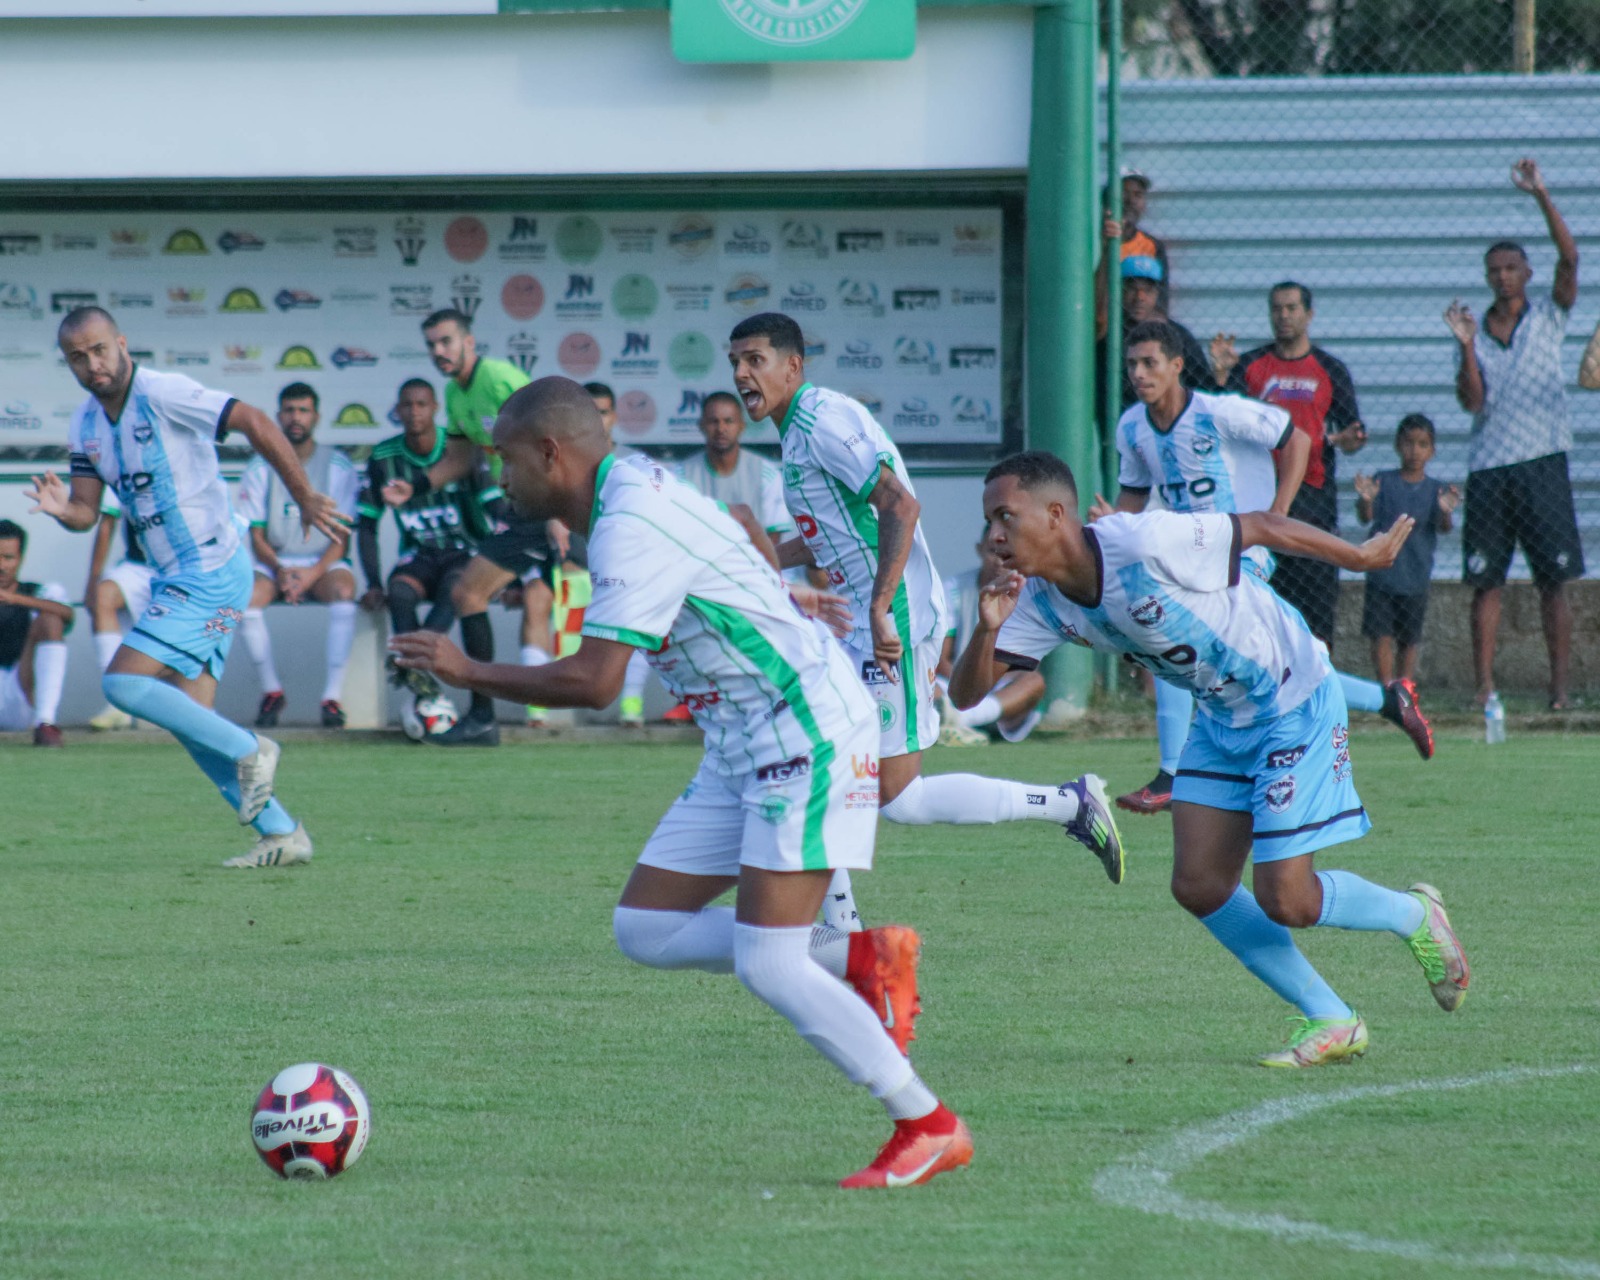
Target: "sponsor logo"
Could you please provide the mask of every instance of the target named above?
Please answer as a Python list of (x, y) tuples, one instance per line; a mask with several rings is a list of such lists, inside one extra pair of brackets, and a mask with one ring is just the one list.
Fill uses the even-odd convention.
[(723, 242), (722, 249), (724, 256), (733, 257), (766, 256), (771, 254), (773, 246), (756, 225), (748, 223), (741, 223), (733, 228)]
[(667, 232), (667, 243), (670, 249), (682, 259), (693, 260), (701, 258), (715, 243), (715, 228), (710, 220), (696, 213), (679, 217)]
[(208, 352), (199, 350), (192, 350), (168, 349), (164, 355), (163, 363), (170, 367), (201, 367), (210, 365), (210, 357)]
[(1265, 793), (1267, 807), (1275, 814), (1282, 814), (1292, 805), (1296, 789), (1296, 778), (1292, 774), (1287, 777), (1276, 780), (1269, 784)]
[(756, 771), (756, 777), (759, 782), (772, 783), (783, 783), (807, 776), (811, 773), (811, 761), (809, 756), (802, 755), (779, 763), (762, 767)]
[(331, 301), (335, 304), (343, 306), (360, 307), (366, 307), (373, 303), (377, 302), (379, 296), (375, 291), (359, 288), (346, 286), (334, 290), (331, 295)]
[(952, 346), (949, 355), (949, 366), (952, 371), (963, 370), (990, 369), (998, 367), (998, 353), (996, 348), (985, 346)]
[[(813, 516), (805, 512), (796, 512), (794, 516), (796, 527), (803, 537), (814, 540), (819, 534), (819, 527)], [(785, 482), (792, 488), (798, 489), (802, 482), (801, 469), (793, 464), (785, 464), (784, 470)]]
[(920, 397), (910, 397), (903, 400), (899, 408), (893, 416), (893, 426), (897, 428), (930, 429), (939, 427), (942, 420), (940, 414), (932, 409), (928, 402)]
[(519, 331), (506, 340), (506, 357), (526, 375), (530, 375), (538, 362), (538, 341), (535, 336), (524, 331)]
[(780, 230), (780, 248), (782, 253), (789, 256), (822, 259), (828, 256), (829, 251), (825, 236), (819, 224), (797, 219), (784, 221)]
[(802, 338), (803, 356), (804, 361), (811, 361), (819, 358), (826, 354), (827, 348), (826, 341), (816, 334), (809, 332), (803, 332)]
[(731, 281), (724, 294), (726, 303), (734, 308), (745, 311), (752, 311), (765, 302), (770, 295), (771, 289), (769, 283), (760, 276), (746, 273), (735, 276)]
[(508, 237), (497, 246), (497, 254), (503, 261), (532, 263), (545, 261), (548, 254), (548, 243), (539, 236), (539, 223), (537, 217), (519, 215), (513, 217)]
[[(38, 349), (13, 346), (0, 347), (0, 361), (15, 362), (36, 361), (44, 358), (44, 353)], [(65, 360), (58, 356), (57, 361), (61, 367), (65, 367)], [(3, 304), (0, 304), (0, 311), (3, 311)], [(65, 416), (71, 417), (71, 412)], [(130, 351), (130, 355), (135, 354)]]
[(42, 252), (43, 240), (41, 235), (28, 232), (0, 232), (0, 257), (10, 256), (37, 255)]
[(322, 304), (322, 299), (309, 291), (283, 288), (274, 297), (274, 305), (282, 312), (297, 310), (309, 310), (319, 308)]
[(149, 256), (149, 232), (141, 229), (113, 229), (109, 234), (109, 253), (112, 258), (132, 258)]
[(659, 292), (656, 285), (648, 276), (637, 273), (628, 273), (619, 278), (613, 288), (611, 296), (613, 308), (619, 317), (632, 320), (643, 319), (653, 314), (659, 302)]
[(778, 825), (786, 820), (792, 809), (792, 802), (787, 796), (776, 795), (764, 797), (759, 804), (758, 813), (763, 820), (772, 825)]
[(889, 678), (877, 662), (869, 660), (862, 662), (860, 676), (862, 684), (870, 688), (886, 686), (890, 683)]
[(875, 283), (854, 278), (843, 278), (839, 283), (837, 293), (839, 309), (847, 315), (881, 317), (884, 311), (879, 290)]
[(941, 243), (941, 235), (937, 230), (927, 229), (900, 229), (895, 232), (894, 240), (897, 248), (923, 248), (938, 247)]
[(151, 309), (154, 305), (154, 295), (146, 292), (114, 292), (108, 295), (108, 305), (115, 309)]
[(202, 288), (178, 286), (167, 288), (168, 305), (165, 312), (170, 316), (197, 316), (205, 314), (205, 304), (206, 291)]
[(678, 334), (672, 339), (667, 355), (669, 367), (675, 375), (681, 378), (701, 378), (710, 372), (716, 360), (716, 350), (710, 339), (702, 333), (695, 331), (686, 331)]
[(258, 252), (265, 248), (265, 241), (252, 233), (245, 231), (226, 230), (218, 237), (217, 246), (224, 254), (230, 255), (236, 252)]
[(666, 293), (671, 309), (676, 312), (709, 312), (715, 291), (711, 284), (667, 284)]
[(878, 253), (885, 249), (885, 233), (880, 230), (869, 230), (855, 229), (838, 231), (835, 240), (836, 253), (843, 254)]
[(846, 342), (843, 351), (836, 357), (835, 366), (842, 370), (879, 370), (883, 368), (883, 357), (874, 351), (872, 343), (868, 340), (858, 338)]
[(318, 370), (323, 368), (309, 347), (301, 345), (293, 345), (286, 348), (274, 366), (279, 370)]
[[(451, 304), (470, 320), (474, 318), (482, 302), (482, 291), (481, 280), (473, 275), (465, 274), (453, 278), (451, 286)], [(479, 346), (484, 346), (480, 341)]]
[(878, 761), (869, 755), (865, 756), (858, 756), (852, 753), (851, 760), (851, 766), (854, 777), (858, 780), (863, 780), (867, 778), (877, 778), (879, 774), (879, 766)]
[(1031, 806), (1044, 807), (1047, 801), (1047, 796), (1042, 793), (1030, 793), (1025, 793), (1025, 800), (1027, 805)]
[(858, 390), (850, 393), (850, 397), (858, 402), (875, 418), (881, 416), (883, 408), (882, 398), (874, 392)]
[(44, 424), (41, 416), (33, 412), (31, 404), (23, 399), (6, 403), (0, 411), (0, 431), (27, 432), (41, 431)]
[(181, 229), (171, 233), (164, 246), (162, 252), (169, 255), (208, 255), (209, 251), (202, 237), (191, 229)]
[(369, 367), (376, 365), (379, 359), (377, 355), (363, 348), (346, 346), (339, 346), (330, 353), (330, 362), (338, 369)]
[(352, 402), (343, 406), (338, 412), (333, 421), (333, 426), (353, 428), (377, 426), (377, 424), (369, 408), (364, 403)]
[[(431, 364), (427, 351), (420, 347), (397, 346), (390, 349), (386, 357), (394, 361)], [(397, 414), (393, 419), (398, 426), (399, 421)]]
[(526, 274), (519, 274), (509, 277), (502, 287), (500, 296), (503, 310), (513, 319), (524, 321), (534, 319), (542, 309), (545, 301), (543, 287), (534, 276)]
[(575, 215), (562, 220), (557, 228), (555, 239), (557, 253), (565, 263), (580, 265), (592, 262), (600, 253), (603, 246), (603, 232), (598, 222), (585, 215)]
[(647, 332), (630, 331), (625, 334), (623, 346), (619, 356), (610, 363), (613, 375), (621, 377), (655, 377), (659, 373), (660, 358), (651, 356), (651, 337)]
[(290, 1143), (331, 1142), (343, 1133), (346, 1121), (343, 1111), (322, 1103), (316, 1103), (286, 1113), (258, 1112), (253, 1119), (251, 1130), (258, 1149), (270, 1151)]
[(92, 234), (79, 232), (55, 232), (52, 236), (52, 249), (59, 252), (95, 250), (98, 246), (98, 237)]
[(1306, 745), (1300, 745), (1290, 749), (1269, 752), (1266, 763), (1268, 769), (1288, 769), (1293, 767), (1303, 759), (1308, 749)]
[(845, 793), (844, 808), (848, 810), (875, 810), (879, 808), (880, 797), (876, 790), (850, 790)]
[(224, 360), (223, 369), (226, 374), (257, 374), (264, 371), (264, 367), (260, 362), (263, 350), (258, 346), (243, 344), (226, 344), (223, 348)]
[(339, 258), (372, 258), (377, 256), (377, 227), (370, 225), (347, 225), (333, 227), (333, 254)]
[(982, 288), (973, 289), (965, 288), (951, 288), (950, 293), (950, 302), (952, 306), (958, 307), (981, 306), (998, 306), (998, 290)]
[(814, 314), (827, 310), (827, 300), (811, 282), (800, 281), (791, 283), (787, 292), (779, 301), (779, 307), (783, 312), (791, 314)]
[(1162, 603), (1152, 594), (1129, 606), (1129, 615), (1139, 626), (1150, 627), (1160, 624), (1166, 618)]
[(930, 311), (939, 309), (941, 301), (940, 291), (936, 288), (905, 288), (893, 290), (893, 309), (897, 311)]
[(426, 242), (425, 237), (425, 223), (419, 218), (413, 215), (405, 215), (395, 221), (394, 228), (394, 243), (405, 266), (416, 266)]
[(564, 372), (576, 379), (586, 379), (595, 372), (601, 360), (601, 350), (596, 338), (585, 332), (578, 331), (565, 335), (560, 342), (557, 353), (558, 364)]
[(453, 260), (463, 263), (472, 263), (483, 257), (489, 246), (489, 236), (485, 224), (476, 217), (463, 216), (455, 219), (447, 226), (444, 235), (444, 242), (447, 253)]
[(961, 223), (954, 227), (952, 237), (952, 253), (956, 256), (992, 256), (997, 250), (998, 231), (993, 225), (973, 223)]
[(770, 44), (789, 46), (804, 46), (833, 35), (851, 23), (864, 7), (863, 0), (800, 0), (796, 3), (781, 6), (770, 4), (738, 4), (724, 3), (723, 8), (728, 17), (757, 39)]
[(708, 392), (684, 388), (681, 392), (680, 402), (675, 412), (668, 416), (667, 423), (670, 433), (687, 434), (697, 429)]
[(290, 247), (300, 247), (321, 244), (325, 237), (320, 230), (303, 227), (285, 227), (272, 234), (272, 241), (275, 245)]
[(433, 286), (424, 284), (389, 285), (389, 311), (391, 315), (402, 316), (426, 316), (434, 310), (433, 301)]
[(980, 429), (992, 433), (998, 429), (998, 424), (991, 401), (986, 398), (957, 394), (951, 400), (951, 415), (953, 423), (958, 427), (968, 430)]
[(256, 293), (249, 288), (237, 287), (229, 291), (220, 305), (219, 311), (229, 313), (262, 313), (267, 310)]
[(931, 341), (903, 336), (896, 339), (894, 351), (894, 366), (900, 373), (938, 375), (942, 368), (937, 359), (936, 349)]
[(566, 319), (597, 319), (603, 315), (603, 303), (595, 297), (595, 277), (591, 275), (570, 274), (563, 297), (554, 306), (556, 317)]
[(657, 408), (654, 400), (646, 391), (634, 389), (623, 393), (617, 403), (617, 426), (633, 435), (641, 435), (647, 432), (654, 426), (657, 416)]
[(84, 291), (53, 291), (50, 296), (51, 300), (50, 309), (54, 314), (63, 314), (78, 307), (98, 305), (98, 293)]
[(610, 227), (616, 251), (620, 254), (653, 254), (658, 230), (655, 226), (647, 224), (617, 224)]

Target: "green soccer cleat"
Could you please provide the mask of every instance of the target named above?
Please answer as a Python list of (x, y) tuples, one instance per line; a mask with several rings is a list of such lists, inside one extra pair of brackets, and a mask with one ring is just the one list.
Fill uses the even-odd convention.
[(1408, 892), (1421, 903), (1424, 914), (1418, 929), (1406, 939), (1406, 944), (1424, 972), (1436, 1002), (1447, 1012), (1454, 1012), (1463, 1003), (1470, 980), (1470, 969), (1462, 948), (1451, 926), (1438, 890), (1425, 882), (1411, 885)]
[(1121, 884), (1125, 875), (1123, 847), (1103, 780), (1093, 773), (1087, 773), (1072, 782), (1064, 784), (1058, 789), (1060, 794), (1075, 793), (1078, 800), (1078, 811), (1075, 817), (1063, 825), (1067, 835), (1081, 843), (1099, 859), (1109, 880), (1116, 885)]
[(1295, 1025), (1284, 1048), (1257, 1059), (1260, 1066), (1272, 1068), (1302, 1068), (1349, 1060), (1361, 1056), (1367, 1049), (1369, 1041), (1366, 1025), (1359, 1015), (1353, 1013), (1349, 1019), (1312, 1019), (1296, 1016), (1289, 1019)]
[(630, 728), (641, 728), (644, 723), (644, 712), (643, 697), (629, 696), (621, 699), (618, 722), (621, 727)]

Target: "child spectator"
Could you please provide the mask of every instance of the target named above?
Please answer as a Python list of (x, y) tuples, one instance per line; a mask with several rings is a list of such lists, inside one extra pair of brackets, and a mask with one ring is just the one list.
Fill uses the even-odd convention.
[[(1414, 681), (1438, 533), (1449, 532), (1461, 494), (1455, 485), (1446, 485), (1426, 474), (1426, 468), (1435, 451), (1435, 425), (1423, 414), (1411, 414), (1400, 420), (1394, 446), (1402, 462), (1399, 470), (1380, 471), (1374, 478), (1358, 472), (1355, 478), (1358, 520), (1370, 522), (1373, 534), (1388, 530), (1402, 513), (1415, 519), (1415, 527), (1391, 568), (1369, 573), (1365, 591), (1362, 630), (1372, 643), (1372, 657), (1380, 682), (1386, 683), (1398, 677)], [(1396, 671), (1397, 644), (1400, 670)]]

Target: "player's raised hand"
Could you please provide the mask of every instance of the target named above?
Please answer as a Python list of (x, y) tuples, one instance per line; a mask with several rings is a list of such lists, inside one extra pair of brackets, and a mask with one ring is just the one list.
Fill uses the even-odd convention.
[(1359, 569), (1367, 572), (1389, 568), (1394, 562), (1401, 547), (1412, 532), (1415, 522), (1411, 516), (1401, 515), (1388, 530), (1369, 539), (1357, 548), (1361, 561)]
[(1442, 315), (1459, 342), (1465, 346), (1470, 346), (1474, 341), (1477, 331), (1477, 323), (1470, 309), (1459, 300), (1455, 298)]
[(70, 500), (70, 491), (64, 482), (53, 471), (48, 471), (34, 477), (31, 486), (24, 491), (24, 496), (35, 504), (30, 509), (30, 514), (41, 513), (58, 519), (66, 514)]
[(979, 621), (988, 630), (996, 632), (1011, 615), (1017, 604), (1026, 579), (1014, 570), (1002, 569), (980, 587), (978, 606)]
[(391, 479), (382, 487), (380, 494), (383, 501), (393, 507), (399, 507), (410, 501), (414, 493), (414, 486), (408, 481), (401, 479)]
[(874, 658), (886, 678), (892, 683), (899, 683), (898, 666), (905, 651), (892, 615), (888, 610), (881, 611), (874, 609), (870, 613)]
[(1088, 519), (1091, 524), (1105, 516), (1114, 515), (1117, 509), (1101, 495), (1097, 493), (1088, 513)]
[(462, 651), (444, 635), (426, 629), (394, 636), (389, 641), (388, 650), (395, 655), (397, 665), (403, 668), (427, 671), (443, 682), (456, 687), (465, 687), (468, 673), (472, 664)]
[(1542, 174), (1537, 163), (1533, 158), (1526, 157), (1514, 162), (1511, 171), (1512, 181), (1518, 189), (1537, 196), (1547, 191)]
[(1453, 483), (1442, 488), (1438, 495), (1438, 509), (1446, 515), (1453, 514), (1462, 501), (1462, 495), (1460, 489)]
[(351, 520), (339, 511), (337, 501), (328, 494), (314, 493), (308, 501), (300, 503), (302, 529), (307, 532), (314, 527), (334, 541), (342, 541), (348, 537)]
[(788, 583), (789, 593), (796, 605), (806, 616), (819, 620), (837, 637), (841, 639), (850, 634), (854, 627), (853, 612), (849, 602), (845, 597), (802, 583)]
[(1369, 502), (1375, 500), (1379, 491), (1379, 486), (1375, 478), (1364, 473), (1357, 471), (1353, 481), (1353, 486), (1359, 498)]

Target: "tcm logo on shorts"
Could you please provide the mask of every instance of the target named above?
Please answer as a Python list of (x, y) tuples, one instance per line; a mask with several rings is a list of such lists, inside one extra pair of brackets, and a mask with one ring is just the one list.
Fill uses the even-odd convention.
[(1267, 807), (1275, 814), (1282, 814), (1292, 805), (1297, 785), (1294, 776), (1291, 775), (1285, 778), (1272, 782), (1267, 788), (1265, 796)]
[(1305, 755), (1308, 748), (1303, 744), (1290, 749), (1270, 752), (1267, 758), (1267, 767), (1273, 770), (1293, 768)]
[(879, 664), (874, 661), (863, 661), (861, 669), (861, 682), (868, 687), (882, 686), (891, 683)]
[(779, 763), (763, 767), (757, 770), (756, 777), (760, 783), (781, 783), (791, 781), (808, 775), (811, 770), (811, 760), (809, 756), (801, 755)]

